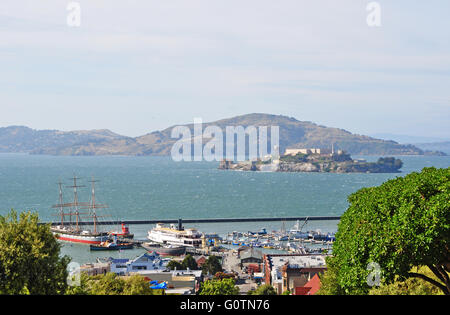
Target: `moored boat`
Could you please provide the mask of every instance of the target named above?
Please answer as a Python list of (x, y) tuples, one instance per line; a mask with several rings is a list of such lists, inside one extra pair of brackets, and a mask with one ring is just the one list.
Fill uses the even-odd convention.
[(186, 250), (185, 246), (164, 245), (163, 245), (156, 243), (144, 243), (140, 245), (145, 249), (150, 252), (155, 252), (160, 255), (165, 256), (179, 256), (184, 254)]
[(57, 225), (59, 226), (51, 226), (51, 230), (57, 239), (64, 241), (76, 243), (91, 244), (99, 244), (108, 240), (109, 237), (107, 233), (97, 232), (99, 233), (94, 233), (88, 230), (78, 230), (68, 227)]
[(117, 250), (132, 249), (134, 247), (133, 243), (125, 242), (115, 242), (107, 241), (99, 244), (91, 244), (90, 246), (90, 250), (93, 251)]
[[(90, 182), (92, 183), (92, 194), (90, 202), (80, 202), (78, 199), (78, 193), (77, 189), (85, 186), (77, 185), (77, 176), (72, 177), (73, 185), (68, 188), (73, 188), (74, 200), (68, 204), (63, 201), (62, 183), (58, 182), (59, 188), (59, 203), (52, 207), (59, 209), (59, 213), (57, 215), (61, 217), (60, 222), (52, 225), (50, 229), (57, 239), (70, 242), (88, 244), (99, 244), (108, 240), (109, 236), (107, 232), (98, 231), (98, 218), (101, 218), (96, 214), (96, 210), (100, 208), (106, 208), (106, 205), (97, 204), (95, 200), (95, 188), (94, 183), (96, 182), (93, 178)], [(82, 221), (85, 218), (89, 218), (93, 219), (93, 228), (91, 229), (85, 228)], [(87, 212), (82, 212), (83, 210), (87, 210)]]
[(122, 222), (121, 225), (121, 231), (113, 231), (109, 232), (109, 235), (113, 237), (116, 237), (124, 239), (132, 239), (134, 238), (134, 234), (130, 233), (129, 228), (129, 227)]
[(181, 218), (178, 223), (178, 228), (173, 224), (170, 225), (170, 227), (166, 227), (163, 223), (158, 223), (155, 228), (149, 231), (147, 237), (150, 241), (162, 244), (199, 248), (202, 244), (202, 233), (193, 228), (185, 229), (182, 225)]

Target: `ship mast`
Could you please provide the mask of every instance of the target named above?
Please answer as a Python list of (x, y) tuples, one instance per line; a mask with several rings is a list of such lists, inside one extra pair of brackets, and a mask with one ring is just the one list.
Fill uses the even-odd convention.
[(59, 190), (59, 204), (61, 217), (61, 226), (64, 226), (64, 217), (63, 200), (62, 183), (61, 181), (58, 182)]
[(96, 203), (95, 192), (95, 183), (99, 181), (97, 179), (96, 181), (92, 175), (92, 179), (88, 182), (91, 182), (91, 201), (89, 207), (89, 208), (92, 212), (92, 216), (94, 225), (94, 231), (95, 235), (97, 232), (97, 228), (98, 218), (101, 217), (97, 215), (96, 210), (97, 209), (103, 208), (107, 208), (107, 205), (98, 204)]
[(98, 182), (95, 180), (94, 179), (93, 175), (91, 181), (91, 190), (92, 194), (91, 207), (93, 211), (94, 227), (94, 233), (97, 233), (97, 217), (96, 213), (95, 192), (95, 182)]
[[(79, 231), (79, 221), (80, 217), (79, 206), (81, 205), (78, 200), (78, 195), (77, 188), (86, 187), (83, 185), (77, 185), (77, 179), (80, 179), (75, 176), (72, 178), (74, 183), (73, 186), (68, 186), (68, 188), (73, 188), (74, 190), (74, 200), (72, 204), (72, 205), (74, 208), (74, 212), (76, 219), (76, 231)], [(70, 218), (71, 220), (72, 213), (71, 211), (70, 214)]]
[[(65, 225), (64, 224), (64, 217), (69, 215), (69, 225), (71, 229), (73, 229), (72, 224), (72, 216), (75, 216), (75, 231), (79, 232), (80, 228), (79, 226), (81, 215), (93, 218), (94, 228), (94, 232), (96, 235), (97, 231), (98, 218), (101, 218), (96, 213), (96, 209), (103, 208), (107, 208), (107, 205), (96, 204), (95, 189), (95, 182), (99, 182), (92, 177), (91, 183), (92, 195), (90, 202), (79, 202), (78, 195), (78, 188), (85, 187), (84, 185), (78, 185), (76, 181), (80, 179), (74, 175), (74, 177), (70, 179), (74, 181), (72, 186), (65, 186), (68, 188), (73, 188), (74, 197), (73, 202), (69, 203), (64, 203), (63, 199), (62, 184), (61, 182), (58, 183), (59, 187), (59, 204), (51, 206), (60, 210), (61, 222), (61, 226)], [(89, 209), (88, 213), (81, 213), (79, 209)], [(64, 212), (64, 208), (71, 208), (67, 213)]]

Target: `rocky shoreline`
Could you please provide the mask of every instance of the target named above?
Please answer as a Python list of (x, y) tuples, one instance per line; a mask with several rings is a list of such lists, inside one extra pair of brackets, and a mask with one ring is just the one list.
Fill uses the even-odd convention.
[(225, 170), (246, 171), (261, 171), (284, 172), (316, 172), (339, 173), (399, 173), (403, 164), (402, 160), (389, 157), (385, 158), (381, 158), (376, 162), (367, 162), (363, 160), (349, 160), (341, 161), (325, 160), (316, 158), (308, 159), (301, 161), (283, 160), (282, 156), (280, 160), (260, 161), (246, 161), (242, 162), (222, 161), (220, 162), (219, 169)]

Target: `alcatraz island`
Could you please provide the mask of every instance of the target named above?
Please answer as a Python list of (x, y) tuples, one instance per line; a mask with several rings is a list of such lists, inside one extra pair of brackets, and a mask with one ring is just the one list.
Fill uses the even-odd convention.
[(220, 162), (219, 169), (227, 170), (248, 171), (263, 171), (286, 172), (317, 172), (340, 173), (399, 173), (403, 163), (401, 160), (393, 157), (380, 157), (377, 162), (370, 162), (360, 159), (352, 159), (350, 155), (341, 149), (337, 151), (326, 149), (311, 148), (309, 149), (286, 149), (285, 153), (279, 157), (273, 157), (269, 155), (262, 159), (252, 161), (236, 162), (228, 160), (223, 160)]

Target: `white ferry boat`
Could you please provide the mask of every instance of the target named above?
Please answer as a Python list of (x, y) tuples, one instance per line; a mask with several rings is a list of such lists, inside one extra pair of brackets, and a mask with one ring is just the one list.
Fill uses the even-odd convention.
[(185, 229), (182, 226), (180, 219), (177, 227), (173, 224), (170, 225), (170, 227), (166, 227), (163, 223), (158, 223), (155, 228), (149, 231), (147, 238), (152, 241), (158, 243), (162, 244), (166, 244), (189, 247), (200, 247), (202, 243), (202, 234), (198, 230), (193, 228)]

